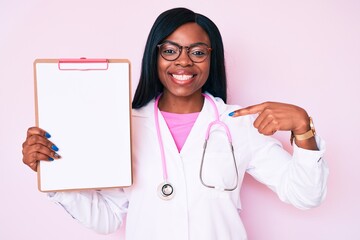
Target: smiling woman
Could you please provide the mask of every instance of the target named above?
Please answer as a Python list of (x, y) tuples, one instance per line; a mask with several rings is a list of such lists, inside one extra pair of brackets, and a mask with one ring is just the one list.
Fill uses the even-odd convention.
[[(140, 81), (135, 93), (132, 105), (135, 109), (141, 108), (158, 95), (163, 92), (164, 87), (159, 80), (161, 80), (158, 71), (158, 64), (163, 63), (166, 58), (159, 47), (166, 42), (175, 43), (180, 50), (177, 52), (182, 61), (189, 61), (186, 63), (191, 65), (196, 62), (202, 63), (195, 60), (189, 56), (190, 51), (187, 47), (188, 58), (184, 58), (185, 54), (181, 51), (181, 46), (190, 47), (194, 44), (199, 46), (205, 43), (208, 47), (206, 52), (204, 49), (204, 54), (209, 56), (201, 60), (210, 63), (208, 77), (205, 83), (202, 87), (202, 92), (207, 92), (222, 99), (226, 102), (227, 96), (227, 82), (225, 70), (224, 51), (222, 39), (221, 35), (216, 25), (206, 16), (182, 9), (178, 8), (161, 14), (156, 20), (149, 34), (144, 53), (141, 69)], [(180, 31), (174, 31), (179, 29), (184, 28)], [(162, 55), (164, 59), (159, 59)], [(208, 50), (209, 54), (205, 54)], [(185, 75), (182, 73), (179, 75)]]
[[(59, 203), (76, 219), (86, 226), (102, 233), (114, 232), (123, 222), (126, 216), (126, 240), (154, 239), (163, 240), (171, 238), (175, 240), (198, 239), (216, 240), (220, 239), (235, 240), (246, 240), (247, 236), (239, 213), (241, 209), (240, 192), (244, 174), (248, 173), (274, 191), (281, 200), (301, 209), (307, 209), (318, 206), (324, 199), (326, 191), (328, 170), (323, 157), (325, 147), (324, 143), (310, 124), (310, 118), (305, 110), (295, 105), (269, 102), (255, 105), (239, 110), (239, 106), (226, 104), (226, 79), (222, 38), (215, 24), (205, 16), (184, 8), (176, 8), (163, 12), (156, 20), (150, 32), (144, 53), (140, 80), (133, 100), (132, 123), (132, 152), (134, 184), (130, 188), (94, 190), (75, 192), (58, 192), (50, 195), (52, 200)], [(34, 169), (39, 160), (38, 155), (49, 157), (55, 154), (54, 149), (48, 148), (53, 145), (47, 138), (47, 132), (38, 128), (29, 128), (23, 147), (23, 162)], [(291, 131), (295, 136), (293, 155), (285, 151), (277, 140), (266, 135), (271, 135), (278, 130)], [(255, 121), (249, 114), (259, 114)]]
[[(203, 99), (201, 95), (203, 86), (208, 79), (210, 67), (210, 58), (208, 57), (208, 51), (201, 55), (201, 62), (194, 62), (193, 57), (189, 57), (188, 51), (180, 51), (181, 47), (177, 52), (178, 56), (172, 60), (168, 60), (162, 56), (164, 55), (159, 53), (158, 62), (158, 74), (160, 81), (164, 87), (163, 95), (159, 102), (159, 109), (163, 111), (178, 113), (185, 113), (200, 112), (203, 104)], [(165, 39), (165, 41), (176, 43), (179, 47), (180, 45), (196, 47), (200, 44), (201, 45), (209, 46), (211, 44), (208, 36), (204, 30), (196, 23), (187, 23), (178, 28), (178, 29)]]

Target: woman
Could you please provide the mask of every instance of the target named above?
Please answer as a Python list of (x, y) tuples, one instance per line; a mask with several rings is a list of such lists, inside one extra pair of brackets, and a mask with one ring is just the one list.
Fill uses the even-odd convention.
[[(114, 232), (122, 223), (126, 215), (126, 240), (149, 239), (248, 239), (239, 215), (241, 204), (239, 195), (244, 173), (247, 172), (273, 190), (281, 200), (302, 209), (308, 209), (319, 205), (325, 197), (328, 170), (322, 158), (324, 151), (324, 144), (318, 136), (314, 136), (314, 130), (310, 125), (310, 119), (305, 110), (293, 105), (269, 102), (238, 110), (239, 106), (226, 105), (226, 80), (222, 39), (216, 25), (206, 17), (183, 8), (175, 8), (162, 13), (155, 22), (148, 37), (143, 59), (140, 81), (134, 97), (132, 118), (133, 134), (133, 161), (134, 183), (130, 188), (105, 190), (51, 193), (50, 197), (81, 223), (102, 233)], [(47, 139), (48, 135), (42, 128), (29, 128), (27, 138), (23, 145), (23, 161), (35, 171), (39, 160), (46, 159), (59, 159), (55, 145)], [(271, 135), (279, 130), (290, 131), (294, 134), (294, 152), (292, 156), (281, 147), (278, 141), (266, 135)], [(248, 114), (259, 113), (255, 121)], [(209, 136), (205, 149), (203, 148), (205, 136)], [(212, 127), (208, 128), (216, 118), (220, 118)]]

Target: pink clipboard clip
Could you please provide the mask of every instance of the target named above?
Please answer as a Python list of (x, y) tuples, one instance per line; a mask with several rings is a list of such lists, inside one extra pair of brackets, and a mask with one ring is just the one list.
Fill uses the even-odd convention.
[(94, 59), (81, 58), (77, 59), (59, 59), (58, 66), (59, 70), (78, 70), (82, 71), (91, 70), (108, 70), (109, 64), (109, 63), (108, 59)]

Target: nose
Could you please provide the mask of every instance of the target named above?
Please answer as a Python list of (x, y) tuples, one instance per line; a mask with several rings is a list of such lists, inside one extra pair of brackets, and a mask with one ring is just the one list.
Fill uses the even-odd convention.
[(193, 65), (193, 61), (190, 58), (188, 54), (188, 50), (187, 48), (183, 48), (181, 52), (179, 57), (175, 60), (175, 64), (178, 65), (185, 67), (186, 66), (191, 66)]

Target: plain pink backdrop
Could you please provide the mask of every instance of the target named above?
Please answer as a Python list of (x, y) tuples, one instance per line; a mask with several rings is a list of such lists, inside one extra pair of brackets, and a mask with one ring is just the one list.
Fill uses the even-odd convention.
[[(106, 236), (99, 235), (77, 223), (59, 207), (51, 202), (37, 190), (36, 174), (22, 164), (21, 145), (25, 138), (27, 128), (34, 125), (33, 62), (36, 58), (86, 57), (93, 58), (128, 58), (132, 63), (132, 79), (136, 87), (139, 76), (141, 58), (148, 32), (156, 17), (164, 10), (179, 6), (185, 6), (210, 17), (219, 27), (223, 36), (229, 80), (229, 102), (246, 106), (270, 100), (293, 103), (305, 108), (314, 119), (318, 132), (327, 142), (326, 158), (331, 170), (326, 201), (320, 207), (307, 211), (302, 211), (280, 202), (272, 192), (247, 176), (242, 191), (243, 208), (242, 217), (251, 240), (360, 239), (359, 217), (360, 213), (360, 190), (358, 186), (360, 163), (357, 153), (360, 119), (359, 109), (360, 97), (360, 2), (356, 0), (271, 0), (196, 1), (164, 0), (159, 1), (85, 0), (65, 0), (59, 1), (37, 0), (0, 0), (0, 190), (0, 240), (41, 239), (67, 239), (108, 240), (123, 239), (123, 229)], [(278, 137), (289, 150), (288, 133), (276, 133)]]

